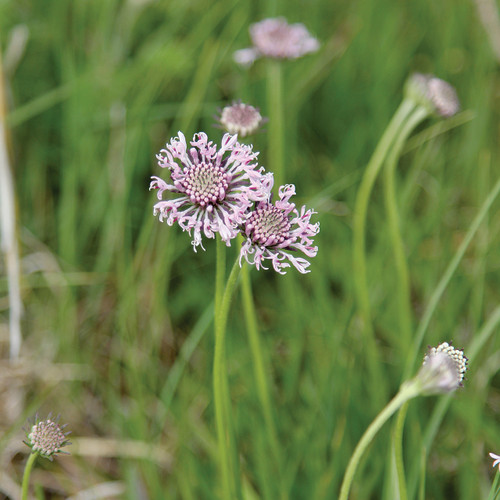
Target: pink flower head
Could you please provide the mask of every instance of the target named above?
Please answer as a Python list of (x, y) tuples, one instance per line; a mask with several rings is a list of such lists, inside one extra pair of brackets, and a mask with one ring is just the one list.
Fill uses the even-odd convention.
[(252, 48), (243, 49), (235, 52), (234, 58), (237, 63), (244, 65), (250, 65), (260, 56), (278, 59), (295, 59), (309, 53), (317, 51), (319, 47), (319, 43), (317, 39), (313, 37), (302, 23), (288, 24), (285, 18), (281, 17), (279, 18), (269, 18), (257, 23), (251, 25), (249, 30), (253, 44)]
[[(238, 226), (244, 222), (247, 209), (256, 201), (267, 199), (271, 186), (271, 174), (264, 174), (255, 161), (259, 154), (252, 151), (252, 146), (243, 145), (237, 142), (237, 135), (224, 134), (220, 150), (203, 132), (195, 134), (188, 148), (184, 134), (179, 132), (157, 156), (159, 166), (170, 170), (171, 183), (153, 175), (150, 189), (156, 189), (159, 202), (154, 205), (154, 215), (159, 215), (160, 222), (165, 220), (171, 227), (176, 221), (184, 231), (193, 232), (192, 244), (195, 251), (198, 245), (202, 246), (202, 233), (208, 238), (214, 238), (216, 233), (220, 234), (222, 240), (229, 246), (231, 241), (238, 233)], [(179, 195), (171, 199), (163, 200), (164, 191)]]
[(494, 461), (492, 466), (495, 467), (498, 465), (499, 465), (499, 472), (500, 470), (500, 456), (493, 453), (489, 453), (490, 456)]
[(239, 137), (245, 137), (254, 134), (267, 119), (261, 116), (259, 109), (244, 103), (239, 100), (234, 102), (230, 105), (226, 106), (220, 111), (220, 117), (216, 117), (220, 124), (220, 128), (225, 130), (231, 134), (238, 134)]
[(274, 270), (281, 274), (285, 274), (284, 268), (290, 267), (290, 262), (301, 273), (308, 273), (307, 267), (311, 264), (305, 258), (296, 256), (297, 252), (302, 252), (307, 258), (316, 256), (318, 248), (313, 245), (313, 238), (319, 231), (319, 223), (311, 224), (309, 219), (316, 212), (312, 210), (306, 210), (304, 205), (299, 212), (289, 200), (295, 193), (295, 188), (292, 184), (279, 187), (279, 200), (275, 204), (271, 204), (271, 194), (266, 201), (260, 201), (254, 209), (248, 213), (242, 228), (242, 232), (246, 239), (242, 246), (240, 253), (240, 266), (243, 257), (249, 264), (253, 264), (258, 268), (268, 269), (263, 265), (263, 261), (267, 259), (271, 260)]

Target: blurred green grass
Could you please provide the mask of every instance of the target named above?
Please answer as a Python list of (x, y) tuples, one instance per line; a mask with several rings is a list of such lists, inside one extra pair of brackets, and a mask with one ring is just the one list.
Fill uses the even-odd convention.
[[(159, 174), (154, 155), (180, 129), (188, 137), (202, 129), (218, 144), (223, 133), (212, 125), (216, 108), (238, 97), (266, 111), (264, 64), (243, 71), (230, 60), (233, 51), (249, 45), (247, 25), (271, 14), (285, 14), (290, 22), (302, 21), (323, 44), (319, 53), (285, 64), (286, 146), (288, 181), (296, 184), (300, 204), (314, 201), (321, 227), (310, 275), (281, 277), (270, 271), (252, 272), (255, 300), (272, 376), (279, 434), (286, 453), (285, 478), (292, 498), (335, 498), (348, 459), (365, 428), (380, 409), (372, 403), (379, 389), (365, 375), (363, 348), (352, 294), (351, 237), (352, 208), (360, 176), (383, 130), (400, 101), (404, 82), (410, 71), (432, 72), (455, 85), (464, 109), (473, 111), (473, 119), (429, 140), (423, 140), (403, 157), (397, 175), (411, 277), (413, 308), (417, 319), (497, 175), (500, 72), (472, 2), (325, 1), (274, 3), (234, 1), (26, 1), (0, 3), (1, 44), (5, 50), (15, 26), (26, 25), (29, 35), (25, 52), (12, 72), (7, 74), (12, 161), (16, 181), (23, 263), (24, 356), (49, 366), (55, 363), (82, 364), (91, 376), (83, 380), (48, 381), (37, 372), (24, 387), (24, 410), (2, 420), (0, 431), (9, 437), (32, 410), (61, 412), (75, 435), (135, 439), (160, 446), (172, 458), (167, 466), (121, 454), (111, 458), (63, 458), (49, 468), (60, 475), (63, 460), (72, 460), (64, 486), (71, 493), (105, 480), (124, 480), (128, 498), (217, 498), (218, 486), (211, 388), (212, 334), (209, 326), (186, 365), (172, 399), (166, 398), (170, 369), (212, 299), (215, 250), (210, 241), (205, 252), (193, 253), (187, 235), (152, 218), (153, 195), (147, 191), (150, 175)], [(499, 379), (495, 367), (500, 343), (495, 335), (470, 368), (466, 387), (455, 396), (427, 461), (426, 498), (482, 498), (488, 490), (491, 466), (486, 452), (498, 450)], [(424, 344), (450, 340), (465, 347), (499, 302), (499, 220), (497, 202), (442, 298)], [(273, 494), (270, 457), (257, 397), (238, 296), (228, 324), (228, 369), (246, 489), (269, 499)], [(369, 276), (377, 336), (390, 392), (397, 391), (404, 363), (400, 355), (392, 271), (382, 197), (378, 189), (369, 208)], [(388, 429), (383, 430), (357, 476), (353, 498), (380, 498), (388, 461)], [(405, 435), (405, 459), (408, 467), (420, 459), (420, 440), (437, 398), (412, 402)], [(268, 150), (265, 132), (253, 142), (265, 167)], [(6, 471), (19, 480), (20, 464), (10, 460)], [(293, 294), (282, 295), (283, 287), (292, 287)], [(1, 279), (0, 290), (6, 295), (6, 281)]]

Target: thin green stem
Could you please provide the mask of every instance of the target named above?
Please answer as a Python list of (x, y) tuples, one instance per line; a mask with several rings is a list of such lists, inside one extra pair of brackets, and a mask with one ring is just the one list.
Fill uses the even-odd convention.
[(491, 489), (487, 500), (495, 500), (498, 496), (500, 492), (500, 487), (499, 489), (500, 481), (500, 471), (497, 471), (494, 481), (493, 481)]
[[(363, 175), (356, 197), (353, 219), (353, 276), (356, 298), (363, 323), (362, 327), (364, 340), (368, 359), (369, 374), (376, 384), (383, 389), (383, 379), (380, 370), (372, 323), (370, 302), (367, 282), (365, 236), (368, 204), (372, 188), (389, 150), (401, 128), (415, 108), (414, 101), (404, 99), (387, 127), (372, 156)], [(384, 395), (383, 390), (377, 392), (381, 399)]]
[(403, 433), (404, 425), (409, 403), (407, 401), (400, 409), (398, 413), (393, 431), (392, 442), (393, 444), (392, 449), (393, 449), (396, 472), (398, 481), (399, 495), (399, 500), (407, 500), (407, 490), (404, 470), (403, 451)]
[(21, 500), (27, 500), (28, 496), (29, 480), (33, 466), (39, 453), (31, 453), (28, 458), (24, 471), (22, 483), (22, 491)]
[(441, 279), (435, 289), (430, 299), (414, 338), (414, 343), (408, 357), (403, 379), (408, 378), (414, 369), (417, 358), (420, 354), (420, 347), (430, 322), (432, 316), (446, 287), (447, 287), (466, 251), (496, 198), (500, 192), (500, 178), (490, 192), (470, 226), (464, 238)]
[(241, 499), (241, 490), (239, 480), (239, 471), (237, 460), (232, 460), (233, 451), (235, 446), (232, 431), (232, 424), (225, 357), (225, 338), (228, 314), (231, 301), (236, 286), (240, 268), (236, 260), (228, 279), (221, 299), (216, 299), (215, 324), (215, 341), (213, 371), (213, 385), (215, 412), (220, 466), (222, 478), (223, 498), (227, 500)]
[(397, 293), (399, 328), (400, 341), (405, 350), (409, 348), (412, 332), (412, 318), (410, 298), (410, 288), (408, 266), (402, 237), (400, 231), (400, 221), (397, 203), (395, 181), (395, 172), (403, 146), (413, 130), (428, 116), (428, 111), (422, 107), (417, 107), (407, 120), (396, 139), (387, 159), (384, 170), (384, 198), (389, 230), (389, 236), (398, 280)]
[(396, 395), (379, 414), (373, 421), (367, 429), (360, 440), (350, 460), (343, 479), (340, 492), (339, 500), (347, 500), (354, 475), (362, 457), (369, 445), (385, 422), (406, 402), (415, 397), (419, 394), (418, 382), (411, 380), (402, 385), (399, 391)]
[(268, 150), (269, 164), (268, 169), (274, 172), (275, 186), (278, 187), (284, 183), (285, 176), (284, 153), (284, 118), (283, 93), (282, 70), (282, 63), (276, 60), (268, 59), (267, 64), (267, 95), (269, 119), (269, 123), (268, 127), (269, 133), (269, 143)]
[[(276, 428), (272, 402), (264, 354), (258, 328), (256, 314), (254, 304), (249, 270), (248, 265), (244, 264), (241, 271), (241, 280), (240, 284), (241, 288), (243, 305), (247, 334), (252, 356), (254, 373), (259, 401), (261, 405), (268, 436), (275, 462), (279, 468), (281, 464), (281, 450)], [(287, 497), (282, 486), (282, 499)], [(282, 478), (280, 473), (280, 483)]]
[(226, 247), (223, 241), (218, 237), (216, 239), (216, 265), (215, 288), (215, 299), (214, 303), (215, 307), (214, 310), (216, 315), (221, 303), (224, 291), (225, 276), (226, 268)]

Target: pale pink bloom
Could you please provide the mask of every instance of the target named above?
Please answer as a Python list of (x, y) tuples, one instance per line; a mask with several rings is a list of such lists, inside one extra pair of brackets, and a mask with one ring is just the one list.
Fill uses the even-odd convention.
[(295, 193), (295, 188), (292, 184), (279, 187), (279, 200), (272, 204), (270, 195), (266, 201), (259, 202), (255, 208), (247, 214), (247, 217), (242, 227), (242, 232), (246, 239), (243, 244), (240, 253), (240, 266), (243, 258), (250, 264), (255, 265), (257, 269), (267, 269), (262, 262), (266, 260), (271, 260), (274, 270), (281, 274), (285, 274), (284, 268), (290, 267), (290, 263), (301, 273), (310, 272), (306, 269), (310, 264), (308, 260), (297, 255), (301, 253), (310, 258), (316, 256), (318, 249), (313, 243), (313, 238), (319, 231), (319, 223), (312, 224), (310, 220), (315, 211), (307, 210), (304, 205), (299, 212), (289, 200)]
[[(202, 132), (195, 134), (189, 148), (184, 135), (180, 131), (157, 156), (159, 166), (170, 171), (170, 180), (166, 181), (154, 175), (149, 189), (156, 189), (159, 202), (154, 205), (154, 215), (159, 215), (160, 222), (165, 220), (170, 226), (177, 222), (184, 231), (192, 232), (192, 244), (195, 251), (198, 245), (202, 246), (202, 233), (208, 238), (214, 238), (216, 233), (220, 234), (222, 240), (229, 246), (231, 241), (238, 233), (238, 226), (243, 223), (248, 208), (256, 201), (267, 199), (271, 184), (271, 174), (263, 174), (263, 167), (259, 168), (256, 162), (258, 153), (252, 151), (252, 146), (243, 145), (237, 142), (237, 135), (224, 134), (220, 149)], [(163, 200), (164, 192), (174, 194), (174, 198)]]
[(499, 465), (499, 472), (500, 470), (500, 456), (493, 453), (489, 453), (490, 457), (495, 460), (494, 461), (492, 466), (493, 468)]
[(455, 90), (449, 83), (432, 75), (427, 74), (415, 73), (408, 79), (407, 90), (410, 93), (411, 97), (434, 113), (444, 118), (448, 118), (454, 115), (459, 111), (460, 107), (459, 99)]
[(220, 117), (217, 117), (220, 126), (230, 134), (238, 134), (239, 137), (245, 137), (254, 134), (266, 120), (260, 114), (259, 109), (247, 104), (245, 104), (240, 101), (236, 101), (220, 110)]
[(277, 59), (295, 59), (319, 49), (319, 41), (311, 35), (302, 23), (288, 24), (285, 18), (281, 17), (279, 18), (269, 18), (251, 25), (249, 31), (253, 43), (253, 47), (234, 52), (234, 58), (236, 62), (242, 65), (250, 65), (259, 57), (267, 57)]

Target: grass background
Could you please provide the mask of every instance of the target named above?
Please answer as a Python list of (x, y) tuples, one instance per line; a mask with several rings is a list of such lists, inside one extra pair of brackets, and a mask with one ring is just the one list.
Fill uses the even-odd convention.
[[(218, 144), (223, 133), (212, 125), (217, 108), (238, 97), (267, 113), (264, 61), (244, 71), (232, 62), (232, 51), (249, 46), (248, 25), (270, 15), (285, 14), (290, 22), (303, 22), (322, 43), (320, 52), (285, 64), (287, 181), (296, 184), (299, 201), (319, 211), (318, 256), (311, 261), (311, 274), (279, 276), (272, 271), (252, 271), (253, 290), (271, 378), (280, 440), (285, 451), (284, 476), (291, 499), (335, 499), (348, 459), (365, 428), (400, 385), (407, 347), (398, 336), (395, 285), (381, 190), (378, 183), (369, 209), (368, 236), (370, 290), (387, 394), (366, 376), (365, 357), (353, 296), (352, 263), (352, 209), (362, 170), (401, 99), (404, 80), (414, 70), (433, 73), (455, 85), (465, 112), (443, 133), (437, 120), (425, 122), (410, 143), (398, 169), (398, 192), (410, 270), (415, 324), (498, 173), (500, 89), (498, 64), (472, 1), (393, 2), (389, 0), (284, 2), (206, 1), (22, 0), (0, 2), (0, 25), (9, 108), (7, 120), (18, 207), (24, 307), (22, 359), (16, 368), (2, 361), (0, 420), (0, 485), (6, 497), (21, 476), (26, 453), (19, 432), (28, 415), (60, 412), (75, 436), (72, 456), (38, 464), (32, 477), (42, 498), (62, 498), (111, 480), (122, 498), (216, 499), (219, 493), (211, 381), (213, 342), (211, 323), (215, 251), (213, 242), (206, 241), (207, 252), (193, 253), (188, 235), (153, 218), (154, 195), (147, 191), (150, 176), (159, 173), (154, 154), (180, 129), (188, 137), (202, 129)], [(499, 337), (495, 334), (470, 367), (465, 389), (455, 394), (426, 462), (426, 499), (484, 498), (493, 476), (487, 451), (500, 451)], [(439, 304), (423, 344), (451, 341), (466, 348), (499, 302), (499, 203), (495, 203)], [(275, 473), (259, 407), (239, 296), (228, 322), (228, 368), (246, 498), (275, 498)], [(386, 498), (390, 428), (386, 426), (372, 447), (355, 479), (352, 499)], [(421, 462), (421, 439), (438, 399), (428, 398), (411, 402), (405, 436), (405, 459), (408, 470)], [(0, 274), (0, 328), (3, 355), (7, 358), (7, 282)], [(17, 60), (6, 57), (15, 34), (29, 37)], [(270, 147), (263, 132), (252, 140), (264, 167)], [(237, 255), (233, 245), (227, 262)]]

